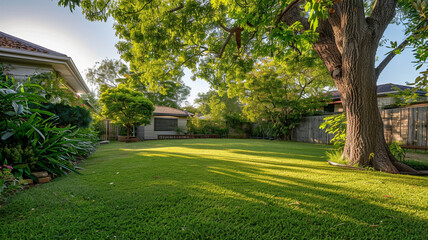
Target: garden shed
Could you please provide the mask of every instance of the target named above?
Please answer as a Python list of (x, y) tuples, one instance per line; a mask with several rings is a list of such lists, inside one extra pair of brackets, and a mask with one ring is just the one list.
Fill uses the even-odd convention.
[(139, 139), (150, 140), (158, 139), (158, 135), (175, 135), (186, 132), (187, 118), (189, 115), (187, 112), (177, 109), (170, 107), (160, 106), (156, 106), (152, 116), (150, 124), (143, 126), (139, 126), (136, 131), (136, 135)]

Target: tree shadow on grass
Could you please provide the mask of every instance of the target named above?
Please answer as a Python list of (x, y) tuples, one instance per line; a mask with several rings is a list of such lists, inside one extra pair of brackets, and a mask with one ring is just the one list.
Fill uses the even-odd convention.
[[(295, 227), (300, 228), (299, 235), (293, 236), (330, 237), (352, 238), (359, 237), (377, 237), (388, 236), (391, 231), (405, 238), (412, 236), (416, 238), (422, 237), (425, 224), (420, 223), (427, 219), (410, 214), (395, 210), (393, 206), (387, 207), (389, 199), (380, 199), (375, 196), (367, 196), (367, 191), (353, 188), (350, 193), (348, 188), (339, 184), (328, 184), (325, 178), (317, 180), (308, 180), (303, 175), (317, 174), (317, 171), (321, 171), (333, 178), (338, 177), (337, 173), (358, 175), (354, 178), (363, 179), (367, 177), (367, 172), (357, 172), (346, 169), (342, 170), (329, 166), (308, 165), (304, 163), (292, 163), (288, 162), (280, 163), (273, 161), (260, 160), (255, 164), (251, 158), (249, 163), (239, 157), (224, 157), (218, 156), (211, 158), (202, 157), (197, 154), (164, 152), (151, 150), (139, 155), (143, 160), (146, 155), (156, 156), (161, 163), (163, 159), (175, 159), (179, 166), (184, 167), (197, 163), (199, 167), (197, 173), (201, 180), (188, 184), (183, 180), (181, 190), (199, 198), (206, 198), (210, 195), (212, 202), (227, 199), (237, 203), (224, 206), (223, 211), (236, 217), (240, 213), (232, 208), (244, 205), (249, 207), (250, 215), (259, 213), (252, 212), (253, 206), (268, 215), (260, 217), (269, 223), (269, 215), (278, 221), (283, 223), (288, 222)], [(254, 155), (254, 156), (290, 159), (291, 155), (287, 154), (271, 154), (267, 152), (256, 153), (252, 151), (240, 149), (229, 149), (230, 152), (241, 155)], [(408, 205), (415, 211), (423, 211), (424, 209)], [(297, 156), (292, 158), (308, 161), (304, 156)], [(282, 171), (282, 174), (272, 174), (271, 171), (278, 172)], [(177, 177), (176, 182), (181, 180)], [(356, 194), (358, 198), (351, 195)], [(293, 173), (291, 176), (287, 172)]]
[[(211, 145), (199, 145), (198, 141), (164, 141), (153, 143), (123, 144), (103, 148), (90, 159), (82, 176), (73, 175), (68, 178), (60, 178), (51, 183), (24, 193), (19, 197), (20, 201), (13, 202), (0, 209), (2, 217), (0, 229), (10, 238), (29, 238), (28, 232), (33, 231), (40, 238), (75, 238), (83, 235), (89, 238), (110, 238), (115, 235), (120, 239), (138, 238), (203, 239), (211, 238), (226, 239), (327, 239), (426, 239), (427, 215), (426, 210), (410, 201), (384, 197), (383, 184), (373, 181), (380, 189), (359, 187), (360, 181), (372, 181), (374, 173), (377, 179), (390, 178), (398, 183), (405, 181), (426, 187), (426, 179), (366, 172), (335, 168), (316, 158), (323, 155), (324, 148), (310, 145), (287, 144), (274, 146), (233, 143), (229, 141), (217, 148), (218, 141), (202, 141)], [(32, 214), (30, 204), (36, 204), (38, 214)], [(18, 225), (9, 226), (16, 219), (21, 219)], [(41, 228), (46, 221), (48, 228)], [(55, 227), (53, 222), (62, 223)]]

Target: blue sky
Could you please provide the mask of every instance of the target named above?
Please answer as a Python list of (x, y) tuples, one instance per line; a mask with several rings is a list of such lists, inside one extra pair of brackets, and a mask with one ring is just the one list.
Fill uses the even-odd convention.
[[(93, 66), (96, 62), (106, 58), (118, 59), (119, 55), (114, 45), (118, 40), (112, 27), (113, 23), (111, 19), (106, 22), (90, 22), (84, 18), (79, 9), (77, 9), (72, 13), (66, 8), (58, 7), (57, 0), (0, 0), (0, 7), (1, 11), (0, 18), (0, 31), (7, 33), (45, 47), (65, 54), (71, 57), (80, 71), (83, 77), (85, 77), (84, 71), (88, 68)], [(411, 62), (414, 60), (410, 49), (406, 49), (403, 54), (396, 56), (384, 70), (379, 79), (379, 84), (388, 83), (404, 84), (407, 82), (411, 82), (417, 77), (418, 73)], [(185, 84), (191, 87), (191, 95), (188, 100), (192, 104), (198, 93), (208, 91), (209, 85), (203, 80), (192, 81), (189, 74), (184, 77)], [(391, 25), (387, 30), (385, 34), (388, 39), (396, 41), (399, 43), (404, 39), (403, 29), (399, 26)], [(377, 55), (381, 61), (388, 49), (381, 47)]]

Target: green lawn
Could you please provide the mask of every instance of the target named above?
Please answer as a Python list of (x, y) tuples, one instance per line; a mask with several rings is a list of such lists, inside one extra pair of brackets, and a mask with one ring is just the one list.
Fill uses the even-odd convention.
[(115, 143), (100, 146), (98, 151), (81, 165), (83, 175), (74, 174), (56, 179), (52, 182), (25, 191), (9, 199), (7, 204), (0, 209), (0, 239), (175, 239), (179, 238), (196, 239), (289, 239), (293, 238), (302, 239), (320, 238), (339, 239), (428, 239), (428, 182), (426, 177), (395, 175), (376, 172), (343, 169), (327, 165), (324, 152), (329, 150), (329, 146), (264, 140), (203, 139), (199, 140), (179, 140), (149, 141), (138, 143)]

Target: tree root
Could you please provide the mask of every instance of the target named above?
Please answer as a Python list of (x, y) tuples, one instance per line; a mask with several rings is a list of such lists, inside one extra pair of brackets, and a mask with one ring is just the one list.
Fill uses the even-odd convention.
[[(399, 166), (399, 167), (396, 168), (400, 170), (396, 174), (410, 175), (421, 176), (428, 176), (428, 171), (417, 171), (414, 169), (408, 166), (403, 163), (397, 161)], [(350, 169), (359, 170), (367, 170), (366, 168), (356, 167), (354, 167), (342, 164), (337, 163), (330, 161), (328, 161), (329, 164), (333, 166), (341, 167)], [(402, 168), (404, 170), (401, 170)]]

